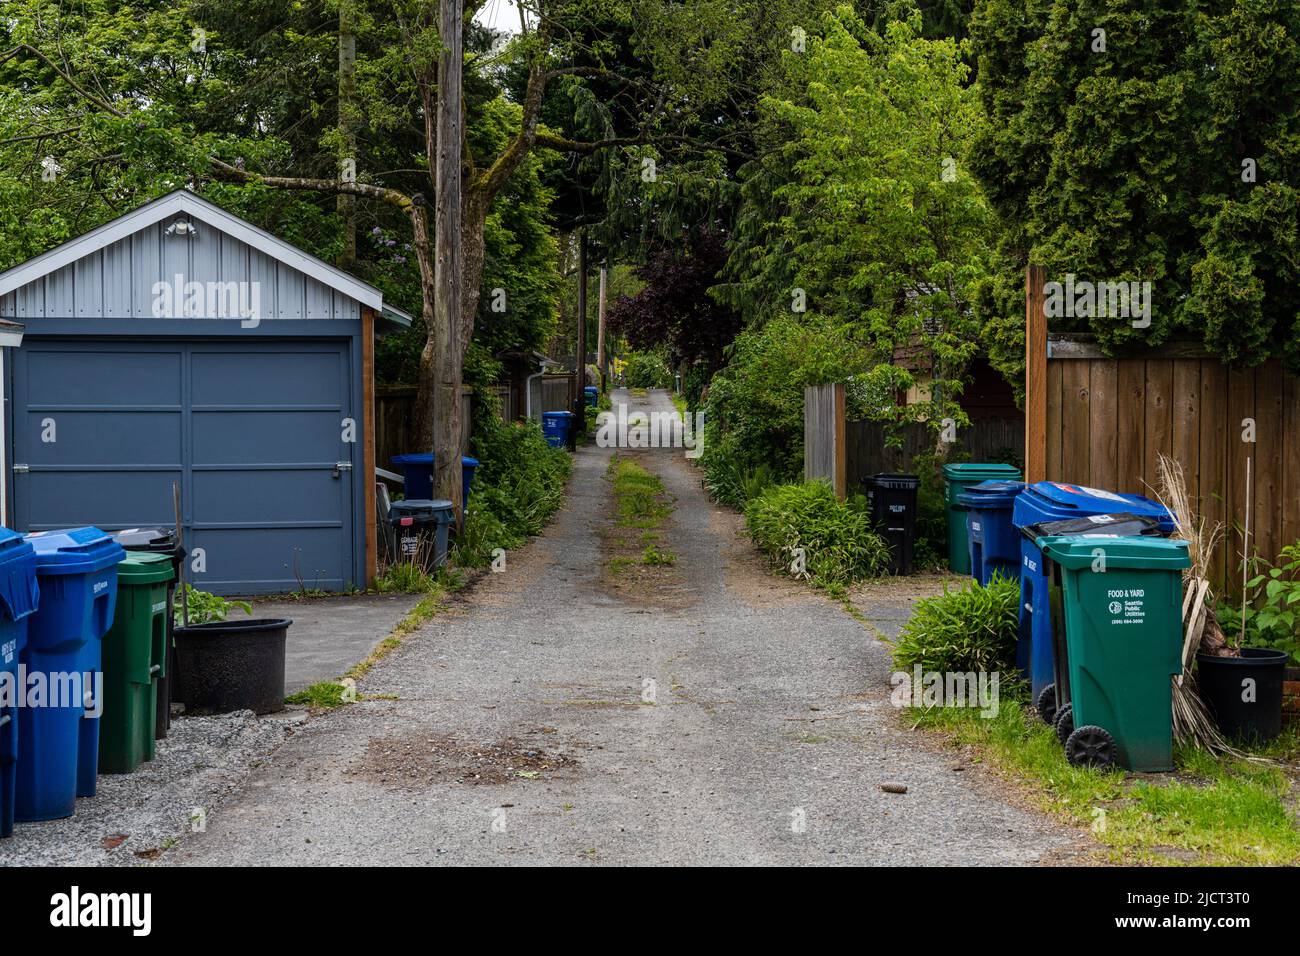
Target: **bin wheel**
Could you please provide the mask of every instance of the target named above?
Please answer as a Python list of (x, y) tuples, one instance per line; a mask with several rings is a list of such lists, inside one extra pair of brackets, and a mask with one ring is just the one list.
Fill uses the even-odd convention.
[(1040, 692), (1036, 701), (1036, 708), (1043, 721), (1050, 725), (1054, 725), (1057, 713), (1057, 697), (1054, 683), (1045, 686)]
[(1056, 734), (1060, 743), (1064, 746), (1074, 729), (1074, 724), (1071, 704), (1067, 703), (1056, 713), (1054, 724)]
[(1087, 725), (1076, 729), (1069, 735), (1065, 747), (1067, 761), (1074, 766), (1089, 766), (1103, 768), (1113, 765), (1116, 761), (1117, 749), (1113, 736), (1106, 729), (1093, 725)]

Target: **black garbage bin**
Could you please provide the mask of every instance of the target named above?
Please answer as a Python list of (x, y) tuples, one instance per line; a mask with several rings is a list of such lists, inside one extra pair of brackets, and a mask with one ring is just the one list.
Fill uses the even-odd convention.
[(172, 559), (173, 577), (167, 588), (166, 627), (166, 665), (164, 673), (157, 681), (157, 701), (155, 731), (155, 740), (165, 739), (170, 726), (170, 709), (173, 691), (176, 685), (177, 664), (174, 634), (174, 605), (176, 588), (181, 580), (181, 570), (187, 552), (180, 546), (175, 530), (168, 528), (135, 528), (117, 532), (113, 536), (117, 543), (126, 550), (133, 551), (166, 554)]
[(390, 505), (389, 518), (397, 539), (398, 560), (406, 561), (417, 564), (429, 573), (433, 573), (445, 561), (448, 548), (449, 526), (454, 523), (454, 507), (450, 500), (407, 499)]
[(917, 475), (882, 473), (864, 479), (863, 484), (871, 503), (871, 511), (876, 529), (886, 539), (891, 551), (891, 573), (897, 575), (912, 574), (914, 560), (916, 515), (919, 480)]

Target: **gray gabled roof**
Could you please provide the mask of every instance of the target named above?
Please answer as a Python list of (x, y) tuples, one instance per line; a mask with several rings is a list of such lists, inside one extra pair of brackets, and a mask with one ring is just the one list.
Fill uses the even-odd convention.
[(317, 258), (207, 201), (187, 189), (179, 189), (142, 206), (0, 274), (0, 296), (27, 285), (156, 223), (181, 214), (188, 214), (235, 238), (351, 299), (378, 311), (383, 309), (383, 294), (376, 288)]

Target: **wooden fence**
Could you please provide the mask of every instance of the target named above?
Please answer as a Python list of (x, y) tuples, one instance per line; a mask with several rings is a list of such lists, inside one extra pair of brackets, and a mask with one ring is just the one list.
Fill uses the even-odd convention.
[[(390, 460), (393, 456), (419, 451), (421, 446), (428, 444), (415, 441), (412, 432), (416, 390), (414, 386), (376, 386), (375, 393), (376, 466), (383, 469), (394, 470)], [(461, 442), (462, 454), (468, 454), (472, 419), (472, 395), (469, 387), (463, 387), (461, 397)]]
[(843, 383), (806, 387), (804, 393), (804, 480), (823, 478), (830, 482), (836, 493), (841, 499), (845, 497), (847, 476), (846, 465), (845, 405), (845, 388)]
[[(884, 424), (865, 420), (849, 421), (846, 426), (846, 466), (848, 487), (851, 492), (858, 488), (864, 477), (883, 472), (914, 472), (916, 456), (936, 450), (936, 437), (934, 430), (924, 423), (911, 424), (901, 429), (902, 447), (889, 447), (886, 443), (887, 434)], [(974, 420), (971, 425), (958, 431), (958, 440), (948, 450), (950, 458), (953, 454), (968, 454), (973, 462), (1023, 462), (1025, 427), (1023, 417), (1012, 418), (982, 418)]]
[[(569, 373), (543, 375), (532, 379), (530, 387), (532, 392), (531, 413), (533, 419), (540, 422), (542, 412), (571, 410), (573, 401), (574, 373)], [(519, 411), (520, 418), (525, 416), (527, 405)]]
[(1150, 496), (1158, 485), (1157, 460), (1162, 453), (1182, 463), (1194, 508), (1212, 522), (1221, 522), (1230, 529), (1211, 567), (1211, 584), (1222, 591), (1240, 591), (1241, 529), (1246, 520), (1246, 460), (1251, 460), (1251, 551), (1275, 561), (1281, 546), (1300, 540), (1300, 381), (1273, 359), (1253, 369), (1230, 367), (1190, 345), (1168, 346), (1146, 356), (1109, 358), (1084, 337), (1047, 335), (1045, 321), (1036, 312), (1032, 285), (1043, 286), (1030, 270), (1027, 320), (1026, 451), (1028, 480), (1055, 480)]

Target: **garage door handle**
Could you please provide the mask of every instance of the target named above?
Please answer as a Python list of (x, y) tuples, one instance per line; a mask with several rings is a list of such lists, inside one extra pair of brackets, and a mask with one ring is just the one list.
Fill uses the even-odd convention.
[(353, 465), (349, 462), (335, 462), (332, 472), (332, 477), (335, 479), (339, 479), (342, 471), (350, 471)]
[(30, 469), (28, 464), (23, 464), (15, 463), (12, 467), (13, 472), (18, 473), (28, 473)]

